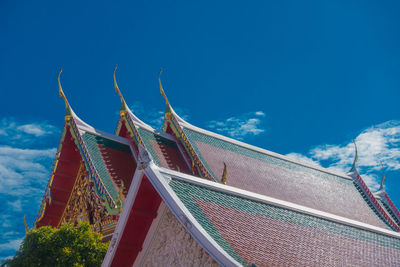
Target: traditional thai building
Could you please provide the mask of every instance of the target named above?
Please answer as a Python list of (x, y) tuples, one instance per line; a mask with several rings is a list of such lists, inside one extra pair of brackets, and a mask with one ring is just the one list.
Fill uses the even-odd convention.
[(181, 118), (173, 109), (165, 94), (160, 81), (160, 90), (166, 101), (165, 119), (161, 130), (154, 129), (135, 116), (126, 103), (117, 85), (114, 72), (114, 83), (121, 100), (120, 116), (115, 134), (109, 134), (96, 129), (79, 119), (70, 106), (63, 92), (59, 81), (59, 89), (66, 105), (65, 123), (51, 175), (35, 224), (36, 228), (45, 225), (59, 226), (63, 222), (87, 221), (111, 243), (102, 266), (358, 266), (400, 266), (400, 214), (384, 189), (383, 180), (379, 191), (373, 194), (366, 185), (356, 169), (357, 151), (352, 170), (347, 174), (339, 173), (305, 163), (193, 126)]

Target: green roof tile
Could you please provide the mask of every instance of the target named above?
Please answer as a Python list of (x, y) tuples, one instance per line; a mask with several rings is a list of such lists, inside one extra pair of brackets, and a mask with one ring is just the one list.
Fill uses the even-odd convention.
[(152, 132), (144, 129), (142, 128), (138, 128), (138, 131), (146, 147), (146, 148), (150, 153), (158, 166), (162, 166), (159, 157), (154, 149), (152, 143), (151, 145), (151, 141), (176, 149), (178, 149), (176, 142), (163, 137)]
[(368, 242), (380, 246), (388, 247), (393, 249), (400, 250), (400, 240), (396, 238), (338, 223), (317, 217), (255, 201), (216, 191), (176, 179), (171, 179), (170, 186), (174, 191), (191, 213), (202, 226), (214, 239), (218, 244), (234, 258), (243, 264), (243, 262), (239, 256), (225, 239), (221, 235), (204, 213), (195, 200), (198, 199), (213, 203), (247, 213), (251, 216), (254, 215), (267, 217), (285, 222), (303, 226), (330, 233), (340, 235), (349, 238)]
[(111, 148), (127, 153), (131, 153), (129, 146), (103, 137), (92, 134), (86, 132), (82, 136), (90, 156), (103, 184), (114, 200), (118, 199), (118, 193), (115, 188), (109, 175), (107, 169), (100, 152), (98, 145), (102, 145)]

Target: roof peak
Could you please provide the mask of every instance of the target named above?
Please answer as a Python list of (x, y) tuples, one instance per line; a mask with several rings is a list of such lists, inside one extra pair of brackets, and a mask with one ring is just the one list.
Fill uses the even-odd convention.
[(120, 114), (121, 117), (130, 117), (134, 123), (135, 124), (148, 129), (153, 130), (153, 128), (149, 125), (145, 123), (141, 120), (131, 111), (124, 98), (118, 86), (115, 74), (118, 66), (118, 64), (117, 64), (114, 69), (113, 75), (114, 83), (114, 88), (120, 97), (121, 101)]

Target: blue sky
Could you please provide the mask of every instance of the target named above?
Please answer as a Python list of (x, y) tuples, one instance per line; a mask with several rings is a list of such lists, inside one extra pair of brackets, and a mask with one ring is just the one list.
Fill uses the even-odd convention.
[(112, 72), (115, 64), (119, 64), (117, 76), (119, 84), (127, 102), (141, 119), (157, 127), (165, 104), (159, 93), (157, 79), (159, 69), (163, 68), (163, 86), (174, 108), (192, 124), (280, 153), (342, 171), (349, 170), (354, 153), (351, 141), (355, 138), (359, 146), (359, 169), (372, 189), (376, 189), (380, 178), (379, 159), (386, 168), (386, 189), (396, 204), (400, 207), (400, 110), (397, 103), (400, 98), (400, 29), (399, 5), (397, 1), (257, 1), (158, 1), (65, 1), (30, 2), (0, 1), (0, 76), (2, 96), (0, 102), (0, 205), (2, 211), (0, 222), (0, 259), (13, 254), (24, 234), (23, 215), (26, 214), (29, 226), (33, 223), (46, 185), (63, 124), (64, 104), (58, 96), (57, 77), (59, 69), (63, 67), (62, 83), (65, 93), (76, 113), (89, 124), (102, 130), (113, 132), (118, 120), (119, 99), (113, 88)]

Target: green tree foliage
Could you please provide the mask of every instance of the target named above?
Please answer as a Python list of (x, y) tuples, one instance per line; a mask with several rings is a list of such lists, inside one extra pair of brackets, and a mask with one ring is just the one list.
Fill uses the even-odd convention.
[(14, 257), (6, 262), (6, 266), (14, 267), (15, 266), (21, 267), (30, 266), (47, 266), (51, 267), (60, 266), (86, 266), (84, 267), (100, 266), (108, 248), (108, 243), (101, 243), (102, 238), (101, 234), (91, 231), (90, 226), (86, 221), (75, 227), (67, 223), (64, 224), (58, 229), (47, 226), (30, 230), (26, 235), (19, 249)]

